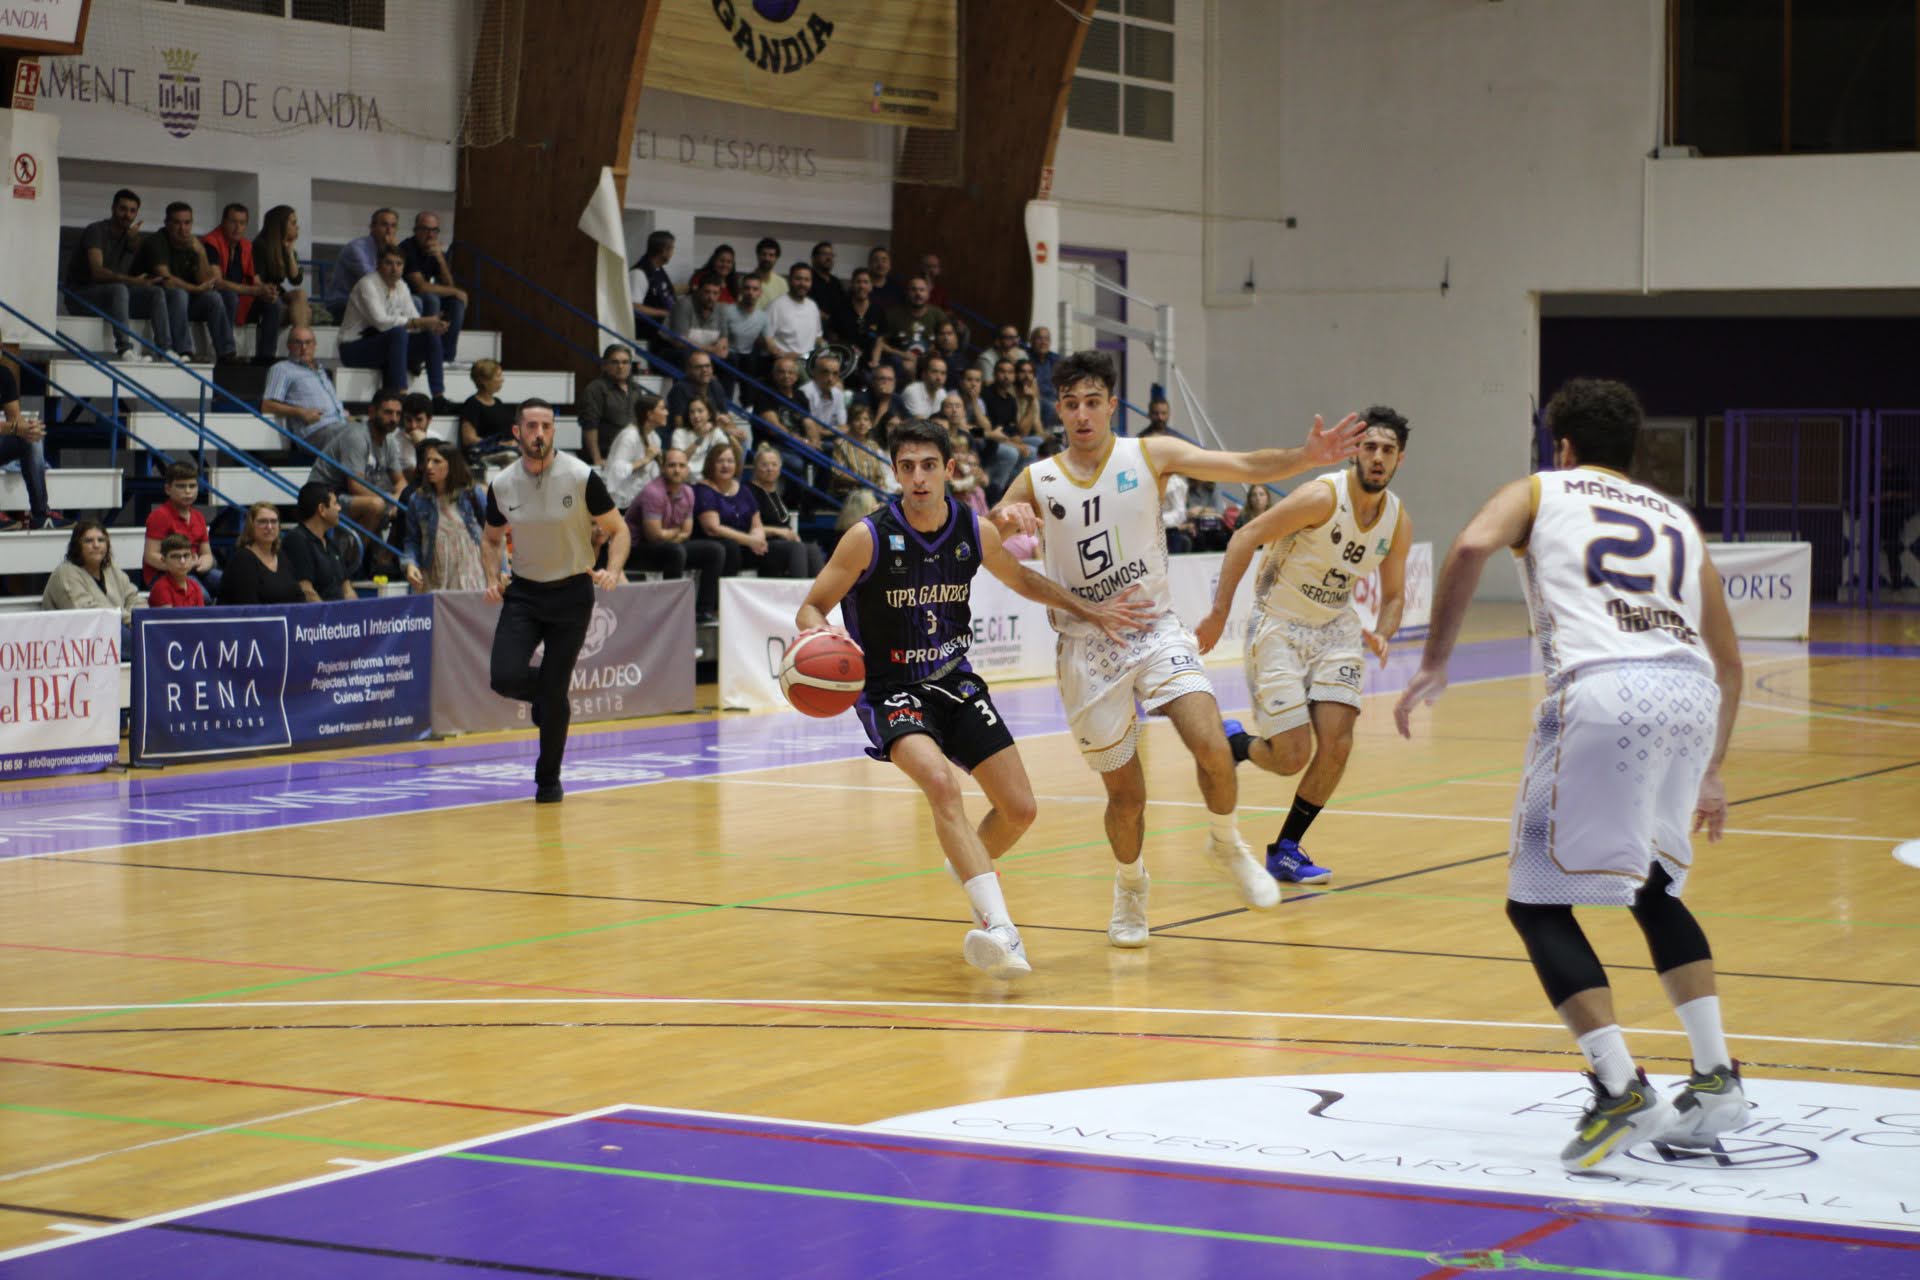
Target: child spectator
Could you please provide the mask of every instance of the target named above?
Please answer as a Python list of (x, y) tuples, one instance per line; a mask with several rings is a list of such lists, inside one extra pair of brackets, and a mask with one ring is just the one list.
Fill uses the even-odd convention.
[(184, 534), (168, 534), (162, 541), (160, 551), (165, 567), (165, 574), (153, 583), (148, 601), (152, 607), (204, 607), (206, 599), (199, 582), (193, 576), (196, 559), (195, 547)]

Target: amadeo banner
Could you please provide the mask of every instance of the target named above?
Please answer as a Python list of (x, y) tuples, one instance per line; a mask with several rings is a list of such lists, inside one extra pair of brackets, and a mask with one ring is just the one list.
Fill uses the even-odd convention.
[[(729, 578), (721, 581), (719, 687), (722, 708), (759, 710), (786, 707), (778, 682), (781, 657), (796, 634), (794, 619), (812, 584), (808, 581)], [(973, 577), (970, 598), (973, 638), (967, 657), (973, 670), (991, 683), (1054, 675), (1054, 636), (1043, 606), (1017, 595), (984, 570)], [(844, 625), (838, 606), (828, 617), (834, 625)]]
[(305, 748), (347, 747), (426, 738), (429, 734), (429, 692), (433, 615), (429, 597), (391, 597), (322, 604), (136, 610), (130, 757), (135, 762), (184, 760)]
[(118, 610), (70, 610), (0, 615), (0, 782), (45, 774), (100, 771), (117, 761), (119, 736), (120, 616)]
[(1706, 543), (1706, 550), (1723, 580), (1726, 601), (1738, 636), (1746, 638), (1805, 639), (1810, 631), (1812, 544), (1805, 542), (1762, 542), (1716, 543)]
[[(596, 591), (588, 632), (574, 668), (570, 691), (573, 722), (618, 719), (688, 711), (694, 709), (694, 585), (691, 580), (623, 584), (611, 593)], [(530, 704), (502, 698), (490, 688), (491, 647), (502, 608), (477, 591), (432, 594), (434, 613), (432, 728), (438, 735), (529, 727)], [(544, 657), (544, 647), (535, 650), (534, 666)]]
[(955, 128), (957, 104), (957, 17), (955, 0), (660, 0), (647, 76), (649, 88), (791, 112), (938, 129)]

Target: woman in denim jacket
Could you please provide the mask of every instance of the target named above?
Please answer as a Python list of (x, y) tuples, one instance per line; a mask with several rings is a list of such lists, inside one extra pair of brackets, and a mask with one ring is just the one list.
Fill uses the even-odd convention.
[(434, 437), (419, 445), (419, 483), (406, 498), (407, 518), (402, 560), (408, 580), (414, 591), (483, 591), (487, 585), (480, 552), (484, 511), (461, 451)]

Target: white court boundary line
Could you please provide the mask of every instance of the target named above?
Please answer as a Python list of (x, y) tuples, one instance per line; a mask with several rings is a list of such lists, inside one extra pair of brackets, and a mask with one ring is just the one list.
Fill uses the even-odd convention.
[[(207, 1002), (3, 1007), (0, 1014), (29, 1014), (162, 1011), (181, 1012), (203, 1009), (244, 1010), (386, 1007), (524, 1007), (528, 1006), (725, 1007), (809, 1006), (831, 1009), (906, 1009), (990, 1012), (1002, 1015), (1015, 1012), (1118, 1014), (1150, 1016), (1345, 1022), (1515, 1030), (1565, 1031), (1562, 1023), (1415, 1017), (1395, 1015), (1162, 1007), (948, 1001), (855, 1000), (831, 998), (727, 997), (507, 997), (503, 998), (391, 999), (348, 999), (303, 1001)], [(1786, 1044), (1865, 1048), (1920, 1052), (1920, 1042), (1880, 1042), (1728, 1032), (1729, 1039)], [(1686, 1036), (1682, 1029), (1627, 1027), (1622, 1030), (1635, 1035)], [(13, 1039), (30, 1039), (30, 1032)]]
[(414, 1153), (397, 1156), (362, 1167), (344, 1169), (285, 1184), (272, 1186), (91, 1230), (86, 1235), (72, 1239), (48, 1241), (0, 1252), (0, 1262), (79, 1244), (95, 1242), (103, 1238), (335, 1182), (409, 1164), (434, 1159), (482, 1145), (503, 1141), (623, 1110), (635, 1109), (629, 1104), (616, 1104), (571, 1115), (543, 1120), (506, 1131), (469, 1138)]
[[(112, 1150), (94, 1153), (32, 1168), (0, 1174), (0, 1183), (74, 1167), (135, 1152), (173, 1144), (275, 1121), (349, 1105), (364, 1100), (356, 1097), (344, 1099), (177, 1134)], [(90, 1226), (79, 1229), (94, 1232), (97, 1228)]]

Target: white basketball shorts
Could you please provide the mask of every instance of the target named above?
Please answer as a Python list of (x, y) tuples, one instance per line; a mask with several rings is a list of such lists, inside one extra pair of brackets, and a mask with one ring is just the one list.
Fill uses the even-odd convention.
[(1311, 702), (1337, 702), (1360, 710), (1365, 665), (1361, 623), (1351, 610), (1326, 623), (1314, 624), (1257, 610), (1244, 655), (1246, 677), (1253, 699), (1251, 718), (1256, 737), (1269, 738), (1309, 723)]
[(1060, 636), (1056, 645), (1057, 678), (1070, 729), (1082, 754), (1097, 773), (1111, 772), (1131, 760), (1136, 723), (1135, 702), (1148, 713), (1189, 692), (1215, 692), (1204, 671), (1193, 634), (1175, 621), (1117, 643), (1103, 634)]

